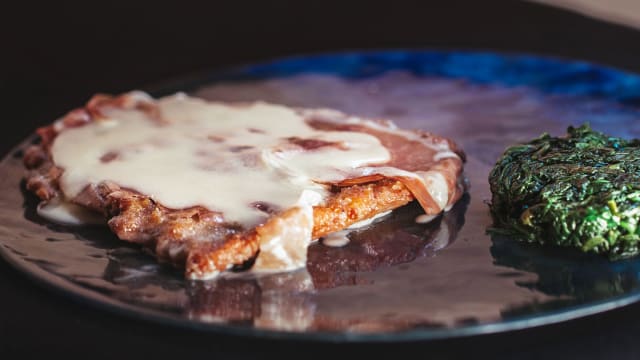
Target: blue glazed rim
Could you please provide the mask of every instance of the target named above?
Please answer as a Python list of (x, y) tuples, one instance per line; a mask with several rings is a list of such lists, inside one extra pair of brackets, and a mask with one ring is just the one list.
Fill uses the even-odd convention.
[(199, 86), (224, 81), (244, 81), (280, 77), (286, 77), (309, 73), (333, 75), (348, 79), (361, 79), (378, 76), (391, 69), (400, 69), (408, 71), (417, 76), (429, 76), (462, 79), (481, 85), (495, 84), (509, 87), (526, 86), (548, 94), (570, 94), (580, 96), (590, 96), (607, 98), (625, 105), (640, 106), (640, 75), (613, 67), (584, 60), (518, 52), (504, 52), (480, 50), (472, 50), (390, 49), (392, 50), (352, 51), (320, 53), (282, 57), (193, 74), (160, 84), (149, 89), (154, 95), (161, 95), (180, 89), (192, 89)]
[[(464, 50), (378, 50), (313, 54), (280, 58), (254, 64), (242, 65), (188, 76), (145, 89), (156, 97), (176, 91), (189, 91), (201, 86), (223, 81), (241, 81), (290, 76), (306, 73), (331, 74), (351, 79), (359, 79), (379, 75), (388, 70), (407, 70), (417, 75), (464, 79), (477, 84), (498, 84), (509, 87), (526, 86), (548, 94), (568, 94), (599, 97), (636, 107), (640, 102), (640, 75), (591, 62), (530, 54)], [(536, 315), (516, 316), (500, 321), (480, 324), (472, 324), (454, 328), (418, 328), (396, 333), (377, 333), (317, 332), (304, 333), (269, 330), (194, 322), (174, 315), (123, 303), (66, 280), (14, 257), (0, 246), (0, 254), (6, 261), (49, 288), (67, 295), (71, 294), (76, 300), (131, 317), (183, 328), (221, 334), (267, 339), (294, 340), (341, 343), (356, 342), (397, 342), (422, 341), (457, 338), (514, 331), (549, 325), (597, 314), (640, 301), (640, 289), (604, 300), (566, 307), (561, 310), (549, 310)], [(9, 153), (1, 163), (6, 163), (19, 147)]]

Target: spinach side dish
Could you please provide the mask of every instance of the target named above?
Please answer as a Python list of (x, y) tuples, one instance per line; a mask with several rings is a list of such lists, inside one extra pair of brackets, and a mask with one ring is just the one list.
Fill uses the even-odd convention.
[(505, 233), (519, 240), (536, 243), (578, 248), (582, 251), (603, 254), (614, 260), (633, 256), (639, 253), (640, 229), (638, 223), (640, 216), (640, 139), (629, 140), (613, 137), (593, 130), (586, 124), (576, 128), (569, 126), (566, 136), (553, 137), (546, 133), (527, 143), (508, 147), (488, 176), (493, 199), (489, 205), (494, 221), (494, 226), (489, 232)]

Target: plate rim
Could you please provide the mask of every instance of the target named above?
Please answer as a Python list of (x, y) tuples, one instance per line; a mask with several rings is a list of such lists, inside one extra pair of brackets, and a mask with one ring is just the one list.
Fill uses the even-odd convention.
[[(59, 296), (70, 298), (77, 302), (92, 308), (103, 309), (121, 316), (181, 328), (227, 335), (279, 340), (300, 340), (318, 342), (345, 343), (427, 341), (459, 338), (508, 332), (550, 325), (590, 316), (626, 306), (640, 301), (640, 288), (626, 294), (578, 305), (573, 305), (561, 310), (548, 310), (534, 316), (518, 316), (505, 320), (500, 320), (451, 328), (413, 328), (397, 332), (370, 333), (366, 332), (333, 332), (322, 331), (304, 332), (263, 329), (228, 324), (218, 324), (194, 321), (159, 311), (126, 303), (92, 290), (60, 277), (33, 264), (18, 256), (14, 256), (10, 247), (0, 239), (0, 257), (20, 274)], [(458, 54), (469, 56), (485, 54), (505, 58), (534, 58), (565, 65), (570, 64), (583, 64), (590, 67), (612, 71), (620, 75), (631, 76), (640, 82), (640, 74), (624, 69), (585, 60), (533, 53), (467, 49), (432, 49), (428, 48), (414, 49), (390, 48), (386, 49), (307, 53), (267, 59), (197, 72), (160, 81), (140, 88), (155, 97), (178, 91), (191, 91), (205, 84), (212, 84), (225, 80), (232, 80), (236, 74), (241, 74), (254, 67), (299, 60), (317, 60), (323, 57), (340, 57), (357, 55), (414, 54)], [(0, 167), (5, 166), (14, 159), (15, 154), (25, 148), (36, 136), (31, 134), (5, 154), (0, 162)]]

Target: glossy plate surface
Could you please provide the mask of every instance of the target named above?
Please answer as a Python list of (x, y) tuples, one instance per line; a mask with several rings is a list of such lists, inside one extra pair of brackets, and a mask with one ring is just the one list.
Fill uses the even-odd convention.
[(335, 108), (352, 114), (393, 119), (400, 127), (425, 129), (456, 140), (469, 156), (464, 170), (471, 185), (468, 194), (448, 213), (427, 226), (414, 223), (418, 209), (413, 204), (352, 235), (350, 244), (342, 248), (330, 248), (316, 243), (310, 248), (307, 270), (264, 276), (230, 276), (207, 282), (186, 282), (180, 272), (157, 265), (152, 257), (119, 240), (102, 227), (67, 228), (47, 223), (35, 214), (36, 199), (23, 191), (21, 151), (32, 139), (27, 139), (0, 163), (3, 191), (0, 195), (0, 252), (7, 261), (46, 285), (99, 306), (155, 321), (210, 331), (252, 336), (339, 341), (392, 341), (443, 338), (510, 330), (557, 322), (603, 311), (637, 301), (640, 297), (640, 259), (612, 262), (600, 257), (518, 243), (508, 238), (490, 237), (485, 230), (492, 224), (486, 203), (491, 199), (486, 176), (505, 146), (535, 137), (546, 131), (559, 136), (568, 126), (589, 122), (594, 129), (629, 138), (640, 134), (640, 76), (586, 63), (529, 56), (471, 52), (389, 51), (385, 52), (332, 54), (293, 58), (242, 67), (186, 80), (157, 92), (156, 96), (182, 90), (207, 99), (241, 101), (261, 100), (295, 106)]

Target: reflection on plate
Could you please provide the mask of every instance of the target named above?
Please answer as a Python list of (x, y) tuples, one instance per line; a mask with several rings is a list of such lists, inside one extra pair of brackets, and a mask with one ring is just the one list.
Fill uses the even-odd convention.
[(404, 128), (423, 128), (454, 139), (467, 151), (466, 173), (471, 186), (468, 195), (450, 211), (429, 225), (415, 224), (418, 208), (413, 204), (353, 234), (347, 246), (335, 249), (315, 243), (309, 250), (308, 268), (291, 273), (264, 275), (233, 274), (205, 282), (184, 281), (181, 272), (159, 265), (136, 247), (120, 241), (101, 227), (67, 228), (47, 223), (35, 215), (35, 199), (21, 189), (21, 149), (28, 145), (29, 139), (1, 162), (3, 192), (0, 196), (0, 252), (11, 264), (56, 289), (134, 316), (205, 330), (247, 335), (339, 341), (428, 339), (469, 335), (535, 326), (587, 315), (633, 302), (640, 298), (640, 258), (611, 263), (600, 257), (518, 243), (509, 238), (489, 237), (485, 232), (491, 221), (486, 203), (490, 198), (486, 175), (506, 145), (534, 137), (545, 131), (560, 135), (568, 125), (590, 122), (593, 128), (628, 138), (640, 135), (639, 111), (635, 105), (640, 97), (640, 77), (590, 64), (522, 56), (475, 53), (417, 51), (337, 54), (297, 58), (238, 68), (169, 87), (156, 94), (180, 91), (215, 100), (264, 100), (294, 106), (334, 108), (363, 116), (392, 118)]

